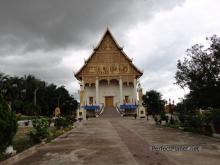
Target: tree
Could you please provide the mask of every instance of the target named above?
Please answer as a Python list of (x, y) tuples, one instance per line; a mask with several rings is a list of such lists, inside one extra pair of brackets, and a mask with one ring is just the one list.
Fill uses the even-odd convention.
[(164, 110), (165, 101), (161, 99), (163, 98), (162, 97), (160, 93), (154, 90), (149, 90), (151, 91), (147, 91), (145, 95), (143, 95), (143, 102), (147, 107), (148, 111), (154, 116), (154, 115), (158, 114)]
[(48, 137), (49, 135), (49, 124), (50, 126), (48, 119), (44, 117), (42, 117), (40, 118), (34, 119), (33, 122), (33, 126), (34, 130), (31, 131), (29, 135), (31, 140), (36, 143), (41, 142), (43, 139)]
[(177, 65), (177, 71), (175, 76), (176, 80), (176, 84), (183, 88), (186, 87), (190, 89), (190, 94), (189, 92), (188, 98), (193, 101), (194, 105), (199, 108), (205, 108), (209, 107), (218, 108), (220, 107), (220, 101), (219, 103), (220, 97), (220, 38), (215, 35), (206, 40), (210, 41), (210, 45), (206, 50), (203, 45), (196, 44), (187, 50), (187, 57), (185, 57), (183, 61), (178, 60)]
[(9, 109), (9, 107), (3, 98), (1, 94), (0, 95), (0, 143), (0, 152), (3, 152), (7, 146), (11, 145), (12, 143), (13, 137), (15, 136), (17, 129), (17, 123), (15, 113)]
[[(0, 92), (2, 92), (3, 96), (6, 100), (11, 102), (11, 106), (13, 111), (19, 112), (25, 115), (32, 115), (37, 114), (45, 116), (49, 116), (53, 115), (54, 110), (58, 105), (59, 100), (62, 113), (63, 115), (69, 114), (77, 108), (77, 101), (69, 93), (64, 86), (58, 87), (53, 84), (48, 84), (44, 81), (38, 79), (31, 75), (26, 76), (22, 77), (10, 76), (0, 73)], [(34, 97), (34, 92), (37, 88), (38, 90), (36, 94), (37, 102), (36, 106), (33, 105)]]
[(31, 116), (36, 115), (34, 116), (39, 115), (40, 115), (41, 110), (40, 106), (36, 105), (35, 106), (33, 102), (31, 102), (29, 103), (24, 106), (24, 110), (25, 114)]

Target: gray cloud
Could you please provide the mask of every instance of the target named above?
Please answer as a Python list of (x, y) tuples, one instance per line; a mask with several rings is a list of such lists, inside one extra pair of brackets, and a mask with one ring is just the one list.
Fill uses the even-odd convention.
[(210, 0), (203, 0), (199, 4), (197, 0), (187, 0), (182, 6), (178, 6), (168, 11), (163, 11), (156, 13), (153, 18), (149, 21), (144, 20), (129, 32), (127, 42), (128, 50), (134, 57), (136, 64), (145, 70), (144, 75), (141, 80), (143, 86), (145, 90), (154, 89), (159, 90), (164, 95), (166, 99), (171, 98), (178, 101), (178, 98), (183, 96), (184, 92), (180, 87), (174, 85), (175, 81), (174, 76), (175, 76), (177, 60), (186, 55), (186, 49), (197, 43), (207, 44), (205, 38), (214, 34), (220, 35), (220, 24), (218, 20), (220, 13), (216, 4), (220, 5), (218, 0), (208, 1)]
[(9, 46), (24, 46), (26, 50), (44, 49), (46, 50), (69, 47), (85, 47), (95, 39), (96, 35), (103, 31), (106, 27), (107, 24), (119, 30), (120, 28), (120, 33), (142, 19), (148, 19), (155, 12), (162, 10), (167, 10), (173, 7), (181, 1), (175, 0), (169, 0), (165, 2), (164, 0), (138, 0), (140, 1), (132, 0), (110, 0), (112, 1), (104, 0), (56, 0), (21, 0), (17, 1), (9, 0), (1, 0), (0, 4), (0, 20), (1, 24), (0, 29), (0, 40), (1, 46), (4, 43)]
[[(183, 5), (184, 0), (107, 0), (20, 0), (0, 0), (0, 71), (8, 74), (21, 76), (25, 74), (32, 74), (48, 82), (52, 82), (59, 85), (63, 84), (73, 91), (78, 85), (73, 76), (73, 68), (79, 69), (74, 66), (79, 66), (79, 59), (88, 57), (90, 54), (80, 54), (80, 51), (92, 49), (92, 45), (96, 44), (105, 30), (107, 25), (109, 25), (120, 45), (127, 47), (127, 39), (126, 35), (130, 29), (134, 27), (141, 22), (147, 22), (154, 18), (155, 14), (165, 11), (171, 10), (177, 6)], [(155, 63), (167, 69), (166, 63), (169, 63), (170, 57), (166, 59), (167, 51), (166, 54), (161, 53), (160, 57), (156, 53), (157, 59), (149, 57), (144, 64), (141, 56), (135, 57), (140, 68), (152, 71), (156, 69), (161, 70), (162, 68), (155, 67)], [(63, 64), (63, 59), (69, 56), (68, 50), (79, 52), (79, 54), (73, 54), (72, 68)], [(144, 49), (140, 49), (144, 52), (128, 52), (128, 54), (137, 55), (145, 54)], [(148, 80), (154, 83), (155, 80)], [(158, 58), (162, 59), (158, 63)]]

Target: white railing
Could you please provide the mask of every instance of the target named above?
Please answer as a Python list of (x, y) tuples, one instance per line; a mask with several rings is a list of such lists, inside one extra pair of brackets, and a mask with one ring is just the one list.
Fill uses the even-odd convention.
[(123, 112), (120, 108), (120, 103), (116, 103), (116, 109), (118, 113), (123, 114)]
[(103, 113), (105, 105), (104, 107), (104, 103), (100, 103), (101, 107), (100, 110), (101, 108), (99, 115), (98, 113), (99, 116)]

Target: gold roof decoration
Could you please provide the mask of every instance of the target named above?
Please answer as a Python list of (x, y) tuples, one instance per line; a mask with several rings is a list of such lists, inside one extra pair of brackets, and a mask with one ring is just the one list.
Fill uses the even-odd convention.
[(97, 46), (94, 49), (92, 53), (89, 57), (85, 62), (83, 66), (79, 69), (79, 71), (75, 73), (75, 77), (79, 80), (82, 80), (82, 77), (93, 76), (112, 76), (127, 75), (131, 76), (132, 75), (138, 78), (144, 73), (141, 71), (133, 64), (131, 59), (127, 56), (123, 50), (116, 41), (108, 28), (107, 29)]

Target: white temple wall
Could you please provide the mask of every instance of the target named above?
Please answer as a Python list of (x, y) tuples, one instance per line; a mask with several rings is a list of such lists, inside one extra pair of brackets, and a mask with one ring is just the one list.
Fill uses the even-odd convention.
[(99, 97), (100, 103), (105, 103), (105, 96), (113, 96), (113, 104), (116, 105), (116, 103), (120, 102), (119, 86), (120, 85), (109, 84), (111, 85), (100, 85), (99, 88)]
[(134, 102), (134, 99), (137, 99), (135, 98), (134, 97), (134, 89), (132, 85), (128, 86), (127, 85), (123, 85), (123, 101), (125, 98), (125, 96), (129, 96), (130, 103), (132, 100), (132, 98)]
[(93, 104), (95, 104), (95, 100), (96, 102), (95, 97), (96, 95), (95, 86), (89, 87), (90, 86), (85, 86), (85, 90), (83, 91), (85, 91), (84, 96), (84, 104), (89, 104), (89, 97), (93, 97)]
[[(99, 87), (99, 103), (105, 103), (105, 96), (112, 96), (114, 97), (113, 101), (115, 106), (117, 102), (118, 104), (120, 101), (120, 94), (119, 85), (112, 84), (108, 85), (105, 84), (105, 85), (100, 84)], [(89, 97), (93, 97), (93, 104), (97, 103), (96, 102), (96, 91), (95, 86), (89, 87), (90, 86), (86, 86), (85, 89), (84, 99), (84, 103), (90, 104), (89, 103)], [(125, 98), (125, 96), (129, 96), (129, 99), (131, 103), (132, 99), (133, 99), (134, 102), (134, 89), (132, 85), (128, 86), (127, 85), (123, 85), (123, 101)]]

